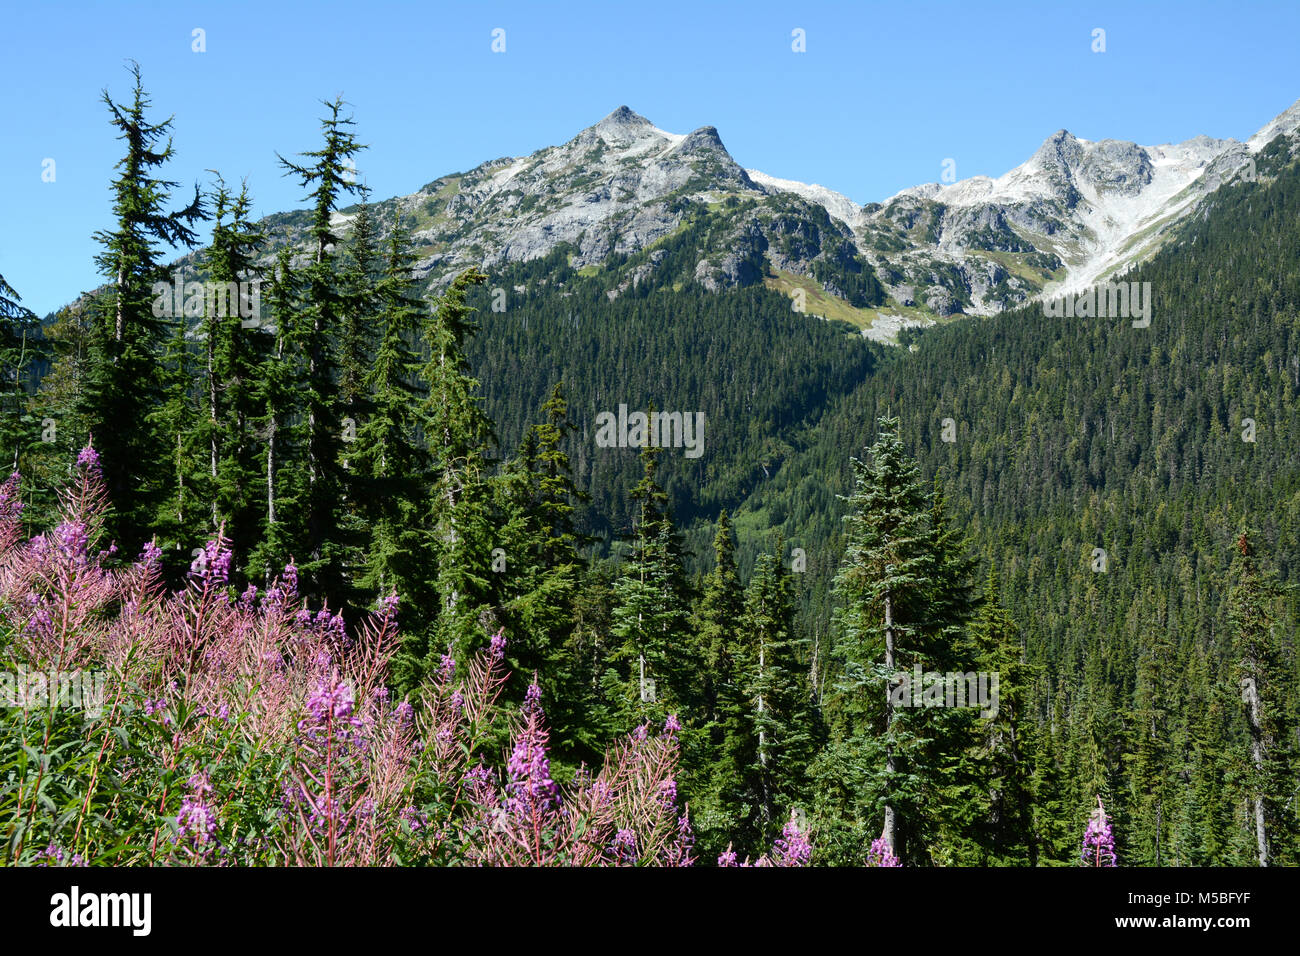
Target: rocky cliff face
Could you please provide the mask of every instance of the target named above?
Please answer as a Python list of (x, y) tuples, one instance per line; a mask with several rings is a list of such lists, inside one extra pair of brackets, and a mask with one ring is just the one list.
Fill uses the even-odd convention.
[[(468, 172), (440, 178), (411, 194), (374, 204), (381, 232), (400, 217), (415, 229), (420, 274), (437, 288), (463, 267), (535, 260), (564, 247), (574, 267), (610, 272), (610, 298), (639, 283), (656, 281), (664, 256), (650, 254), (677, 235), (694, 241), (693, 264), (671, 281), (694, 281), (712, 292), (762, 282), (787, 293), (802, 288), (818, 301), (807, 310), (869, 325), (879, 316), (916, 322), (965, 314), (987, 314), (1024, 302), (1052, 283), (1060, 292), (1101, 281), (1155, 252), (1172, 226), (1222, 183), (1252, 173), (1251, 157), (1278, 135), (1297, 148), (1300, 108), (1299, 102), (1245, 143), (1201, 136), (1178, 144), (1151, 147), (1108, 139), (1092, 143), (1060, 130), (1050, 136), (1027, 162), (998, 178), (976, 177), (954, 183), (917, 185), (883, 202), (862, 206), (824, 187), (777, 179), (737, 164), (712, 126), (683, 135), (665, 132), (624, 105), (567, 142), (526, 156), (489, 161)], [(303, 214), (293, 213), (268, 219), (276, 244), (297, 244)]]

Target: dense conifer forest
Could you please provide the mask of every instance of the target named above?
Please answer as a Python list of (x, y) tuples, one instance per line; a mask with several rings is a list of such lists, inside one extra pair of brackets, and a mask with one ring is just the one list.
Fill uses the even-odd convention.
[[(713, 293), (689, 280), (704, 218), (659, 241), (656, 282), (624, 283), (635, 256), (575, 270), (567, 246), (529, 262), (417, 277), (409, 222), (380, 222), (348, 163), (368, 147), (347, 103), (326, 102), (316, 143), (278, 144), (282, 171), (303, 187), (296, 246), (282, 217), (255, 221), (250, 188), (215, 177), (193, 193), (170, 180), (171, 125), (154, 114), (138, 70), (124, 99), (105, 92), (106, 116), (123, 152), (96, 258), (104, 284), (42, 319), (0, 280), (0, 461), (17, 475), (0, 490), (0, 659), (8, 668), (101, 667), (120, 689), (98, 724), (19, 710), (0, 711), (0, 783), (0, 861), (181, 862), (775, 862), (862, 866), (1294, 865), (1300, 861), (1300, 670), (1295, 637), (1300, 620), (1300, 404), (1300, 167), (1281, 138), (1260, 153), (1256, 181), (1224, 184), (1156, 257), (1125, 277), (1154, 289), (1154, 321), (1047, 318), (1039, 305), (911, 332), (901, 348), (870, 343), (853, 326), (804, 314), (764, 282)], [(703, 447), (601, 447), (597, 415), (631, 411), (704, 413)], [(881, 301), (870, 272), (838, 275), (852, 303)], [(960, 675), (971, 706), (952, 706), (953, 687), (919, 686), (930, 675)], [(176, 249), (192, 270), (176, 288)]]

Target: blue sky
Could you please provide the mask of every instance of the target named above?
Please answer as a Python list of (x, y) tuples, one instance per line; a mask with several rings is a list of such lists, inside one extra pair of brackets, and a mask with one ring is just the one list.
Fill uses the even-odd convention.
[[(371, 146), (357, 164), (376, 199), (408, 193), (441, 175), (564, 141), (624, 103), (672, 133), (713, 124), (738, 162), (773, 175), (823, 184), (862, 202), (883, 199), (904, 187), (938, 179), (944, 158), (954, 158), (958, 177), (1000, 174), (1023, 161), (1058, 127), (1087, 139), (1118, 138), (1149, 144), (1184, 140), (1199, 133), (1243, 139), (1300, 98), (1300, 3), (1176, 3), (784, 2), (526, 3), (234, 2), (101, 2), (8, 4), (0, 39), (0, 97), (5, 129), (0, 157), (0, 272), (41, 315), (96, 284), (94, 230), (111, 226), (108, 185), (120, 152), (98, 94), (105, 87), (120, 101), (130, 93), (125, 60), (138, 60), (158, 118), (174, 113), (177, 156), (167, 175), (183, 184), (176, 200), (216, 168), (231, 182), (247, 176), (259, 215), (302, 206), (302, 189), (279, 171), (274, 157), (317, 147), (320, 100), (341, 94), (352, 104), (361, 140)], [(505, 29), (506, 53), (491, 52), (494, 28)], [(1093, 29), (1106, 30), (1106, 52), (1092, 52)], [(795, 28), (805, 31), (806, 53), (791, 50)], [(206, 53), (192, 51), (195, 28), (205, 30)], [(55, 182), (41, 181), (45, 159), (55, 160)]]

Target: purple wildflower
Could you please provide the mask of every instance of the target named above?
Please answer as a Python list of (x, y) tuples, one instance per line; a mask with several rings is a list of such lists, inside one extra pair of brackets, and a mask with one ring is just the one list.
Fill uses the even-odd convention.
[(205, 796), (213, 790), (206, 773), (200, 773), (191, 777), (189, 782), (192, 792), (183, 798), (177, 821), (180, 836), (196, 844), (206, 844), (215, 840), (217, 828), (217, 817), (214, 809), (205, 802)]
[(559, 804), (559, 788), (550, 775), (547, 747), (548, 734), (540, 725), (536, 715), (532, 715), (516, 736), (515, 745), (507, 766), (509, 781), (507, 788), (511, 796), (511, 810), (521, 816), (529, 816), (538, 812), (545, 812)]
[(77, 467), (86, 470), (90, 475), (97, 476), (101, 473), (101, 469), (100, 456), (91, 445), (87, 445), (79, 453), (76, 461)]
[(61, 523), (54, 531), (54, 535), (61, 550), (71, 559), (79, 563), (84, 562), (88, 540), (88, 531), (84, 523), (77, 521)]
[(615, 859), (620, 863), (628, 864), (635, 863), (638, 857), (636, 832), (626, 827), (617, 831), (611, 843), (611, 851)]
[(1098, 808), (1091, 815), (1085, 833), (1082, 850), (1082, 864), (1094, 867), (1116, 867), (1117, 865), (1112, 827), (1107, 817), (1100, 798), (1098, 798)]
[(801, 832), (796, 821), (796, 816), (793, 811), (783, 830), (782, 837), (777, 839), (773, 846), (774, 863), (778, 866), (793, 867), (807, 866), (810, 860), (812, 849), (806, 835)]
[(307, 701), (307, 708), (317, 723), (324, 723), (328, 718), (341, 719), (352, 715), (355, 702), (353, 691), (346, 683), (320, 682), (315, 692)]
[(874, 840), (871, 845), (866, 862), (866, 866), (890, 868), (902, 866), (901, 861), (892, 852), (886, 840), (881, 837)]

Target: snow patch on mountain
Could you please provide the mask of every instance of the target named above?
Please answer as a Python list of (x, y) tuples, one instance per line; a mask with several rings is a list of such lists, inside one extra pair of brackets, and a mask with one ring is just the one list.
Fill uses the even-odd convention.
[(788, 192), (824, 207), (829, 214), (852, 228), (858, 224), (862, 216), (862, 207), (844, 195), (821, 185), (805, 183), (773, 177), (755, 169), (744, 170), (754, 182), (769, 191)]

